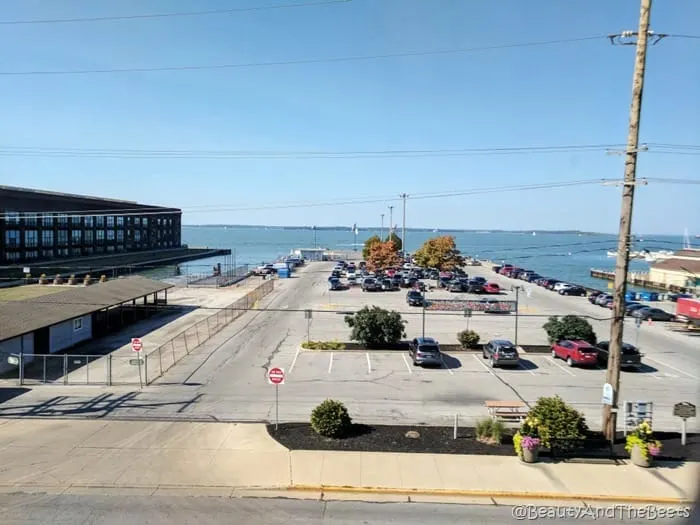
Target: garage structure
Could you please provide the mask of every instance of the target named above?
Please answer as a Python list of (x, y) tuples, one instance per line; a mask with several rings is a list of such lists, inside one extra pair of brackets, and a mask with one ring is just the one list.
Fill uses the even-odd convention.
[(99, 337), (126, 325), (154, 314), (167, 303), (167, 292), (173, 285), (139, 276), (132, 276), (99, 283), (90, 286), (68, 287), (65, 291), (34, 298), (0, 304), (0, 374), (15, 369), (17, 365), (9, 364), (8, 356), (22, 354), (26, 363), (30, 363), (35, 355), (56, 353), (88, 340)]

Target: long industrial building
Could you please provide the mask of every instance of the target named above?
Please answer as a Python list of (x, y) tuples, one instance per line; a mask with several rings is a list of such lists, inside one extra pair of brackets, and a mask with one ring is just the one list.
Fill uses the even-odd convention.
[(136, 202), (4, 186), (0, 186), (0, 264), (16, 265), (64, 259), (176, 248), (181, 247), (181, 219), (182, 213), (181, 209), (141, 204)]

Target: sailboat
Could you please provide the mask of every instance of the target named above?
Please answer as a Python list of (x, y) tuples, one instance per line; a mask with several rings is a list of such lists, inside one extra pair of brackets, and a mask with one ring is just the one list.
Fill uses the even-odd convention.
[(532, 236), (536, 236), (536, 232), (533, 231), (532, 234)]

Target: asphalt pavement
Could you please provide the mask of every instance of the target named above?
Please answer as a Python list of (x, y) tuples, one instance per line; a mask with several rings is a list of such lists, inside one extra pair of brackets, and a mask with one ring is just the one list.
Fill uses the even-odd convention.
[(592, 507), (572, 506), (528, 506), (456, 505), (409, 503), (371, 503), (344, 501), (335, 501), (201, 497), (134, 496), (125, 493), (121, 495), (46, 495), (14, 494), (0, 495), (0, 524), (17, 525), (75, 525), (120, 525), (127, 524), (172, 525), (203, 525), (229, 523), (252, 525), (294, 524), (313, 525), (319, 524), (342, 525), (359, 523), (377, 525), (411, 525), (468, 523), (472, 525), (496, 525), (526, 522), (556, 524), (586, 521), (601, 523), (627, 523), (631, 525), (640, 525), (644, 523), (689, 523), (682, 519), (666, 519), (658, 517), (660, 512), (668, 512), (668, 508), (656, 506), (633, 508), (625, 506)]

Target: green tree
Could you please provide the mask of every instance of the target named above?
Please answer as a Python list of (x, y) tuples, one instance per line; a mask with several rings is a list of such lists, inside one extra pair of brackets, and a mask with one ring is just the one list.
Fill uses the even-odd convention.
[(399, 313), (395, 311), (389, 311), (376, 306), (365, 306), (354, 314), (346, 315), (344, 320), (352, 330), (351, 335), (351, 340), (360, 342), (368, 348), (376, 348), (385, 345), (390, 345), (398, 343), (402, 338), (406, 336), (405, 329), (406, 321), (404, 321)]
[(390, 235), (387, 236), (386, 241), (392, 243), (396, 252), (401, 252), (403, 247), (403, 242), (401, 238), (395, 232), (391, 232)]
[(550, 343), (554, 343), (558, 341), (566, 339), (571, 340), (582, 340), (594, 345), (598, 339), (592, 326), (589, 321), (581, 317), (574, 315), (566, 315), (562, 317), (556, 316), (551, 316), (542, 328), (546, 331)]
[(371, 247), (382, 242), (379, 236), (373, 235), (367, 239), (364, 243), (363, 250), (362, 249), (363, 258), (367, 259), (371, 249)]
[(442, 271), (447, 271), (455, 269), (463, 264), (463, 258), (456, 246), (455, 239), (453, 236), (439, 236), (427, 240), (415, 253), (414, 258), (417, 264), (423, 267), (432, 268), (436, 268)]

